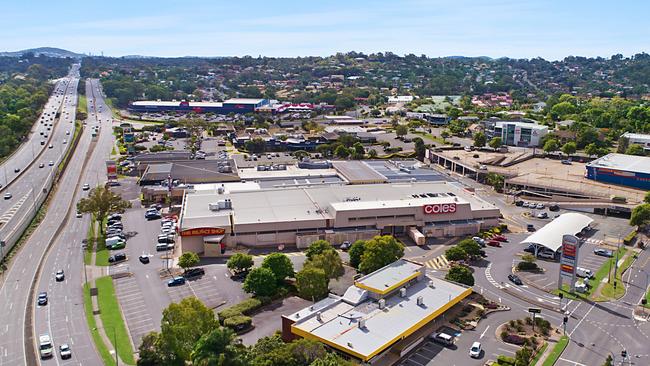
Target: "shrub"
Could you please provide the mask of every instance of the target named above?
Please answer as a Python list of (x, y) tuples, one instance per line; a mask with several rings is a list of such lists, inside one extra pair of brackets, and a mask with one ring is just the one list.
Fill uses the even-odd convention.
[(226, 319), (237, 316), (245, 315), (249, 315), (262, 306), (263, 302), (256, 298), (249, 298), (237, 304), (223, 310), (218, 313), (218, 315), (220, 322), (224, 323)]
[(232, 329), (236, 331), (240, 331), (249, 328), (252, 324), (252, 318), (248, 316), (242, 315), (230, 317), (224, 321), (224, 326)]
[(515, 334), (508, 334), (503, 340), (504, 340), (504, 342), (513, 344), (518, 345), (524, 345), (526, 338), (520, 336)]
[(504, 340), (507, 338), (508, 334), (509, 333), (505, 330), (503, 330), (500, 335), (502, 340), (506, 341)]
[(497, 357), (497, 361), (499, 365), (505, 365), (507, 366), (516, 364), (514, 358), (506, 356), (500, 355)]
[(538, 265), (535, 263), (528, 262), (522, 261), (517, 264), (516, 269), (519, 271), (527, 271), (536, 270), (538, 269)]
[(637, 230), (636, 229), (631, 232), (623, 239), (623, 243), (626, 245), (628, 245), (632, 244), (637, 234)]

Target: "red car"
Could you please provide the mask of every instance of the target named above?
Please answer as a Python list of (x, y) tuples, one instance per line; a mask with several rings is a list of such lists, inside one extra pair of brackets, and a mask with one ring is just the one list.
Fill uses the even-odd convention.
[(499, 241), (495, 240), (490, 240), (487, 242), (487, 246), (497, 247), (501, 247), (501, 243)]
[(492, 239), (500, 242), (506, 242), (509, 240), (504, 236), (500, 235), (496, 235), (492, 237)]

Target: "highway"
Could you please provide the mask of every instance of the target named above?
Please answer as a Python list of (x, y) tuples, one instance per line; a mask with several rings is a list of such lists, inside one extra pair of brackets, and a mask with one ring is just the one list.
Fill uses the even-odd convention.
[[(89, 140), (92, 126), (100, 126), (100, 132), (96, 141), (91, 141), (91, 151), (85, 167), (82, 167), (84, 156), (80, 154), (81, 163), (73, 168), (76, 172), (82, 170), (80, 180), (69, 185), (73, 208), (67, 212), (67, 217), (58, 235), (54, 238), (52, 247), (45, 259), (41, 276), (37, 280), (36, 293), (46, 291), (49, 296), (49, 305), (41, 307), (34, 305), (34, 339), (37, 340), (39, 334), (50, 334), (56, 347), (66, 342), (72, 350), (72, 359), (62, 360), (57, 356), (41, 361), (41, 365), (89, 365), (102, 364), (99, 356), (94, 347), (83, 312), (83, 300), (82, 287), (85, 281), (83, 259), (82, 241), (85, 237), (90, 221), (89, 215), (76, 219), (74, 206), (78, 200), (88, 194), (80, 188), (85, 183), (95, 186), (105, 181), (105, 161), (109, 156), (112, 144), (111, 123), (111, 114), (103, 99), (99, 90), (99, 83), (96, 79), (86, 83), (89, 117), (84, 138)], [(65, 280), (61, 282), (55, 281), (55, 274), (59, 269), (65, 272)], [(95, 108), (102, 111), (94, 114)]]
[[(48, 332), (52, 335), (55, 347), (67, 341), (72, 347), (74, 364), (101, 364), (92, 344), (83, 314), (82, 301), (82, 255), (80, 242), (86, 233), (88, 218), (76, 219), (74, 206), (78, 198), (78, 188), (86, 177), (91, 184), (97, 182), (104, 168), (104, 161), (110, 151), (112, 135), (110, 129), (111, 117), (109, 112), (99, 117), (103, 126), (97, 142), (92, 141), (90, 128), (85, 129), (69, 165), (59, 182), (44, 219), (13, 259), (0, 288), (0, 365), (22, 365), (39, 363), (34, 357), (35, 344), (34, 333), (41, 328), (43, 311), (48, 315), (46, 319)], [(47, 282), (51, 277), (50, 272), (54, 265), (66, 270), (66, 282), (57, 284), (65, 287), (60, 298), (58, 289), (49, 290), (50, 302), (48, 306), (43, 308), (35, 308), (30, 292), (33, 282), (37, 280), (35, 292), (48, 286)], [(86, 164), (86, 176), (82, 178), (82, 170), (90, 152), (93, 147), (96, 152)], [(55, 323), (54, 318), (59, 315), (68, 316), (68, 321), (64, 323)], [(41, 278), (37, 275), (39, 264), (44, 257)], [(33, 317), (35, 329), (25, 327)], [(73, 105), (68, 112), (74, 121), (75, 109)], [(53, 244), (51, 252), (46, 251), (51, 242)], [(61, 341), (64, 333), (70, 337)], [(59, 360), (52, 359), (52, 364), (58, 364)], [(75, 250), (69, 251), (74, 244)], [(91, 114), (91, 126), (94, 118)], [(38, 182), (37, 177), (33, 181)]]
[[(59, 163), (68, 147), (74, 133), (74, 124), (77, 101), (78, 70), (79, 65), (75, 64), (67, 77), (59, 81), (38, 122), (34, 126), (28, 139), (2, 166), (2, 172), (3, 186), (0, 192), (4, 198), (0, 202), (0, 240), (6, 241), (7, 245), (0, 253), (0, 258), (5, 255), (30, 219), (33, 211), (38, 209), (38, 203), (44, 196), (44, 189), (47, 190)], [(56, 117), (56, 113), (60, 113), (60, 118)]]

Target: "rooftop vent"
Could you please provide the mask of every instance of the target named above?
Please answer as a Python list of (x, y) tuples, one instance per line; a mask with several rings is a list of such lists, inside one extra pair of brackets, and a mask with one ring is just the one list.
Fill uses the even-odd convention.
[(379, 307), (379, 309), (384, 309), (385, 307), (385, 299), (381, 299), (378, 301)]
[(317, 321), (322, 322), (322, 314), (319, 310), (319, 312), (317, 312), (316, 317)]
[(417, 299), (417, 304), (418, 306), (422, 306), (424, 305), (423, 301), (423, 297), (422, 296), (418, 296)]
[(430, 280), (429, 283), (429, 287), (434, 288), (435, 288), (434, 283), (434, 281)]
[(404, 287), (400, 289), (400, 297), (404, 298), (405, 296), (406, 298), (406, 288)]
[(232, 203), (230, 199), (222, 199), (224, 200), (219, 200), (215, 203), (210, 203), (208, 208), (212, 211), (216, 211), (228, 209), (232, 209)]
[(366, 319), (362, 319), (364, 318), (360, 319), (358, 323), (358, 327), (361, 329), (366, 329)]

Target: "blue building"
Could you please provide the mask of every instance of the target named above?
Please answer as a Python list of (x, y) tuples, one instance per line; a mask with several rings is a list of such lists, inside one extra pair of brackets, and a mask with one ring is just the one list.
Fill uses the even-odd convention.
[(612, 153), (597, 159), (591, 162), (586, 165), (586, 178), (605, 183), (608, 183), (632, 187), (646, 190), (650, 190), (650, 157), (646, 157), (629, 155)]
[(170, 111), (187, 113), (191, 112), (200, 113), (206, 113), (227, 114), (231, 113), (242, 114), (255, 112), (257, 108), (267, 105), (270, 102), (266, 99), (232, 98), (221, 102), (199, 102), (177, 101), (136, 101), (131, 103), (128, 108), (131, 112), (140, 113), (149, 113), (166, 112)]

